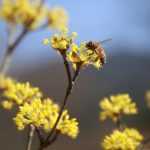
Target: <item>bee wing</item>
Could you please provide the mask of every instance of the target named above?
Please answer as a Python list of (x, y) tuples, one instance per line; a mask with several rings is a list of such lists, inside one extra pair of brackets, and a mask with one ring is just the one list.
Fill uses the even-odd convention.
[(104, 44), (112, 40), (113, 39), (110, 38), (100, 41), (101, 44)]

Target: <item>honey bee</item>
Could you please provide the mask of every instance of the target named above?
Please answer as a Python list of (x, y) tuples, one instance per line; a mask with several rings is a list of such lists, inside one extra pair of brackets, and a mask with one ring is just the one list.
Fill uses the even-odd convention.
[(101, 42), (98, 42), (90, 41), (86, 43), (86, 47), (89, 49), (93, 50), (98, 56), (102, 64), (103, 65), (104, 65), (106, 61), (106, 57), (105, 52), (101, 45)]

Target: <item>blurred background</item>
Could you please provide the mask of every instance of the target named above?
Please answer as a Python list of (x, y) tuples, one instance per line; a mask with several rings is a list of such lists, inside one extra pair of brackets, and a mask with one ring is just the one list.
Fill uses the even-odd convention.
[[(114, 126), (110, 121), (103, 123), (99, 121), (99, 102), (103, 97), (119, 93), (129, 93), (136, 102), (139, 107), (139, 115), (125, 118), (126, 121), (130, 127), (137, 127), (146, 137), (150, 136), (149, 128), (150, 122), (150, 111), (146, 106), (144, 98), (145, 93), (150, 87), (150, 35), (150, 0), (128, 0), (124, 1), (110, 0), (87, 0), (77, 1), (55, 0), (49, 0), (49, 2), (52, 6), (57, 5), (61, 5), (65, 7), (69, 13), (70, 19), (70, 30), (78, 32), (79, 37), (77, 41), (90, 40), (95, 40), (100, 41), (109, 38), (113, 40), (103, 45), (107, 55), (107, 63), (102, 70), (98, 71), (90, 67), (82, 71), (68, 103), (68, 107), (72, 116), (77, 117), (80, 122), (80, 133), (77, 140), (71, 140), (67, 137), (61, 136), (57, 142), (48, 149), (55, 150), (67, 150), (65, 149), (80, 150), (84, 149), (89, 150), (100, 150), (100, 141), (104, 136), (105, 134), (110, 133)], [(52, 32), (49, 30), (45, 30), (38, 32), (33, 32), (28, 35), (18, 47), (13, 56), (13, 60), (8, 74), (21, 81), (30, 81), (33, 85), (38, 86), (42, 89), (45, 94), (60, 103), (64, 95), (64, 92), (67, 85), (67, 80), (63, 64), (61, 58), (55, 51), (42, 44), (43, 39), (51, 36)], [(11, 119), (10, 113), (0, 109), (0, 115), (1, 119), (0, 124), (0, 138), (1, 148), (5, 150), (15, 150), (23, 149), (26, 143), (27, 142), (23, 139), (26, 138), (26, 133), (17, 131)], [(0, 57), (3, 53), (6, 46), (6, 27), (5, 23), (1, 21), (0, 24)]]

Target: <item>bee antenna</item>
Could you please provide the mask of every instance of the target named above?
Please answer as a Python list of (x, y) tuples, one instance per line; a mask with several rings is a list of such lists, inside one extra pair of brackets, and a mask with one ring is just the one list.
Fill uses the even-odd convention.
[(113, 41), (111, 40), (113, 39), (110, 38), (100, 41), (101, 44), (104, 44), (110, 41)]

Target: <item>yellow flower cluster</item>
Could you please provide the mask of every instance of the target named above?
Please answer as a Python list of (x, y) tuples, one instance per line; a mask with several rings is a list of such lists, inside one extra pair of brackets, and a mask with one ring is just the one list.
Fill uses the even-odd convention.
[(134, 129), (127, 128), (122, 131), (116, 130), (115, 129), (111, 135), (105, 137), (103, 142), (102, 145), (103, 149), (106, 150), (137, 150), (138, 146), (140, 146), (141, 143), (143, 139), (143, 136), (135, 129)]
[(37, 28), (41, 22), (41, 21), (45, 19), (46, 12), (46, 8), (44, 6), (40, 6), (40, 1), (38, 0), (34, 0), (34, 2), (31, 2), (31, 0), (18, 0), (18, 2), (16, 2), (17, 8), (16, 16), (17, 18), (17, 22), (23, 25), (28, 28), (33, 29)]
[(66, 53), (66, 52), (70, 47), (70, 46), (73, 42), (74, 38), (78, 35), (77, 34), (76, 32), (72, 32), (72, 34), (70, 35), (68, 34), (68, 30), (66, 27), (63, 31), (58, 34), (53, 35), (50, 39), (46, 39), (44, 40), (44, 44), (51, 44), (51, 47), (55, 49), (61, 53)]
[(16, 24), (20, 24), (28, 28), (33, 29), (37, 27), (40, 21), (44, 19), (45, 15), (45, 9), (44, 7), (40, 8), (40, 1), (38, 0), (34, 0), (36, 1), (32, 2), (29, 0), (3, 0), (0, 9), (0, 16), (5, 20), (10, 23)]
[[(16, 104), (17, 104), (19, 111), (18, 111), (16, 116), (14, 119), (16, 125), (19, 130), (23, 130), (25, 127), (31, 124), (38, 128), (42, 129), (46, 132), (49, 132), (53, 127), (56, 121), (59, 114), (60, 109), (58, 105), (54, 103), (51, 99), (47, 98), (48, 99), (43, 99), (43, 96), (41, 91), (37, 87), (33, 87), (27, 82), (28, 83), (23, 83), (17, 82), (11, 79), (12, 78), (7, 78), (1, 75), (0, 78), (0, 88), (4, 101), (2, 102), (2, 106), (6, 109), (12, 109), (15, 103)], [(67, 110), (64, 110), (56, 129), (61, 133), (69, 136), (72, 138), (76, 138), (79, 132), (78, 122), (77, 122), (76, 118), (70, 118), (70, 117)]]
[(104, 98), (104, 99), (100, 101), (100, 107), (102, 110), (100, 113), (100, 119), (103, 120), (107, 119), (108, 118), (112, 119), (113, 121), (117, 121), (121, 115), (126, 115), (137, 114), (137, 110), (136, 103), (132, 102), (132, 100), (128, 94), (118, 94), (120, 95), (110, 96), (110, 99), (106, 98)]
[(35, 29), (45, 21), (47, 21), (49, 26), (56, 29), (61, 29), (68, 25), (68, 18), (67, 13), (64, 9), (60, 7), (56, 7), (52, 8), (49, 10), (42, 4), (41, 3), (42, 0), (33, 0), (35, 1), (27, 0), (2, 0), (0, 7), (0, 17), (9, 23), (16, 24), (20, 24), (24, 26), (29, 29)]
[(3, 92), (3, 96), (5, 100), (2, 102), (2, 106), (6, 109), (10, 109), (12, 108), (14, 104), (21, 105), (25, 104), (24, 103), (24, 102), (33, 100), (35, 98), (40, 98), (42, 97), (42, 93), (40, 91), (37, 87), (32, 87), (28, 82), (26, 83), (22, 83), (16, 82), (10, 79), (11, 78), (7, 78), (4, 80), (2, 81), (5, 81), (5, 88)]
[[(27, 125), (32, 124), (38, 128), (40, 128), (47, 132), (49, 132), (53, 127), (59, 114), (59, 106), (56, 104), (50, 99), (44, 99), (43, 101), (40, 99), (34, 99), (31, 103), (27, 103), (27, 101), (22, 107), (21, 105), (18, 113), (14, 119), (15, 122), (18, 129), (20, 130), (24, 129)], [(70, 118), (69, 114), (68, 113), (66, 109), (63, 113), (61, 118), (58, 124), (56, 129), (60, 131), (63, 134), (67, 135), (72, 138), (76, 138), (79, 132), (78, 123), (76, 119), (74, 118)]]
[(52, 28), (60, 30), (62, 30), (66, 27), (68, 26), (68, 15), (66, 11), (63, 7), (55, 7), (51, 8), (48, 12), (48, 25)]

